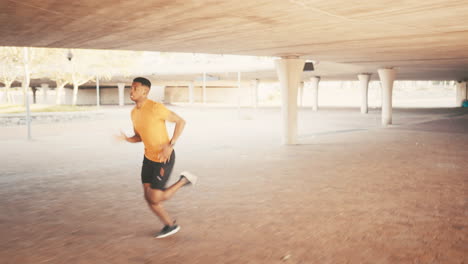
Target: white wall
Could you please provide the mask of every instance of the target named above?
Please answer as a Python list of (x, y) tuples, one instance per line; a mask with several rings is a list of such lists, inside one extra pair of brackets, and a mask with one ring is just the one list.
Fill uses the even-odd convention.
[[(454, 82), (445, 85), (424, 81), (395, 81), (393, 96), (393, 105), (399, 107), (455, 107), (456, 90)], [(335, 82), (331, 81), (322, 81), (319, 85), (319, 106), (360, 106), (360, 93), (358, 81)], [(189, 91), (187, 86), (153, 86), (150, 92), (149, 99), (161, 102), (182, 102), (187, 103), (189, 99)], [(238, 106), (238, 88), (234, 86), (230, 88), (222, 87), (207, 87), (207, 103), (233, 105)], [(280, 99), (279, 86), (275, 83), (259, 83), (259, 105), (280, 105)], [(101, 105), (118, 105), (118, 87), (109, 88), (100, 88)], [(381, 103), (380, 81), (371, 81), (369, 85), (369, 107), (380, 107)], [(95, 88), (87, 89), (80, 88), (78, 94), (78, 105), (96, 105), (96, 92)], [(241, 106), (253, 106), (254, 94), (253, 85), (243, 84), (241, 91)], [(37, 104), (55, 104), (56, 96), (56, 87), (50, 87), (47, 92), (47, 100), (44, 102), (43, 91), (39, 88), (36, 94)], [(14, 100), (12, 104), (23, 104), (23, 98), (22, 87), (12, 87), (10, 91)], [(309, 82), (305, 82), (303, 105), (309, 108), (312, 104), (312, 96)], [(62, 96), (62, 104), (71, 104), (73, 91), (71, 88), (64, 88)], [(195, 103), (202, 103), (202, 86), (194, 86), (194, 93)], [(124, 96), (125, 104), (133, 104), (129, 97), (130, 87), (126, 87)], [(0, 86), (0, 104), (6, 104), (5, 89)], [(30, 92), (30, 102), (33, 102), (32, 92)]]
[[(211, 103), (233, 105), (238, 105), (239, 99), (239, 92), (240, 94), (240, 102), (241, 106), (254, 106), (254, 91), (252, 86), (246, 85), (240, 88), (236, 87), (206, 87), (206, 97), (207, 103)], [(188, 103), (189, 101), (189, 88), (186, 86), (168, 86), (165, 90), (165, 97), (164, 101), (168, 103), (181, 103), (179, 102)], [(194, 99), (195, 103), (203, 103), (203, 88), (199, 86), (194, 86)]]
[(78, 89), (77, 104), (78, 105), (96, 105), (96, 90), (94, 89)]
[(47, 104), (52, 105), (56, 103), (56, 90), (54, 89), (50, 89), (50, 88), (44, 91), (43, 89), (39, 88), (36, 93), (36, 103), (39, 104)]
[[(13, 87), (9, 89), (11, 97), (12, 97), (12, 104), (23, 104), (23, 99), (24, 101), (23, 94), (23, 88), (21, 87)], [(1, 88), (0, 89), (0, 104), (5, 104), (7, 103), (6, 92), (5, 88), (3, 87)], [(33, 94), (31, 90), (29, 92), (29, 96), (30, 102), (32, 105), (33, 101)]]
[[(118, 90), (117, 86), (116, 86), (112, 88), (100, 88), (100, 101), (102, 105), (118, 105), (119, 103)], [(124, 104), (131, 104), (133, 103), (130, 98), (130, 87), (125, 87), (124, 92)], [(94, 92), (94, 104), (96, 104), (96, 90), (94, 89), (88, 89)]]
[(161, 102), (165, 101), (165, 90), (166, 92), (165, 86), (156, 86), (152, 85), (152, 86), (149, 93), (148, 98), (154, 101)]

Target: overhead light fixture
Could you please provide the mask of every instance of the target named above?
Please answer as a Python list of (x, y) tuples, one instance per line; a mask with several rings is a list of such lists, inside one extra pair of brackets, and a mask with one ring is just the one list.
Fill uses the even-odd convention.
[(67, 54), (67, 58), (70, 62), (72, 60), (73, 56), (71, 49), (69, 49)]
[(305, 72), (314, 71), (314, 66), (313, 62), (306, 62), (304, 65), (303, 71)]

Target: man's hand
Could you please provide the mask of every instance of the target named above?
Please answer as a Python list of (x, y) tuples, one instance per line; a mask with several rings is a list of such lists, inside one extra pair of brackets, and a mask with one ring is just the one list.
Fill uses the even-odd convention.
[(139, 135), (137, 134), (131, 137), (126, 136), (126, 134), (124, 132), (120, 131), (120, 135), (114, 135), (114, 139), (117, 141), (126, 141), (131, 143), (135, 143), (140, 142), (142, 141)]
[(162, 150), (160, 154), (158, 155), (158, 159), (163, 163), (169, 162), (170, 160), (171, 155), (173, 150), (172, 146), (169, 144), (164, 144), (162, 148)]
[(117, 141), (127, 141), (128, 138), (121, 130), (119, 135), (114, 135), (114, 139)]

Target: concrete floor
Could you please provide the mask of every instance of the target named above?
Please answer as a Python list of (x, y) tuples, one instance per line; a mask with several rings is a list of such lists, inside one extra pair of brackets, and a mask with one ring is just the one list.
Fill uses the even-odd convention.
[(183, 189), (165, 205), (183, 229), (173, 237), (159, 240), (152, 237), (162, 227), (144, 203), (139, 176), (143, 150), (140, 144), (115, 143), (111, 137), (121, 129), (131, 132), (130, 107), (104, 109), (98, 120), (85, 120), (56, 124), (38, 124), (33, 127), (34, 142), (25, 142), (26, 131), (24, 127), (0, 127), (0, 263), (333, 263), (468, 263), (468, 187), (468, 111), (464, 109), (394, 109), (394, 125), (388, 128), (380, 128), (380, 111), (372, 108), (368, 115), (361, 115), (358, 109), (326, 109), (315, 113), (306, 108), (299, 112), (300, 145), (283, 147), (280, 143), (280, 109), (243, 110), (238, 109), (170, 107), (187, 120), (187, 127), (176, 148), (177, 160), (172, 179), (176, 181), (178, 172), (188, 169), (200, 176), (200, 185)]

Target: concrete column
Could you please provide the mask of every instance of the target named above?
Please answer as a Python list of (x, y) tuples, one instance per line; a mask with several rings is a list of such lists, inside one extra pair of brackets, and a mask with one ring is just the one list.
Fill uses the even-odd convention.
[(386, 68), (388, 69), (379, 69), (378, 71), (379, 77), (381, 81), (382, 93), (382, 125), (384, 126), (392, 124), (392, 98), (393, 84), (396, 77), (396, 69)]
[(316, 76), (310, 78), (312, 86), (312, 97), (313, 95), (312, 103), (313, 111), (318, 111), (318, 91), (319, 87), (320, 77)]
[(359, 74), (358, 76), (361, 93), (361, 113), (365, 114), (368, 113), (368, 87), (371, 75), (372, 74)]
[(467, 99), (467, 85), (466, 81), (461, 81), (463, 82), (457, 82), (456, 85), (456, 106), (458, 107), (462, 106), (463, 102), (463, 101)]
[(194, 81), (190, 82), (188, 86), (189, 90), (189, 102), (190, 104), (194, 104), (194, 82), (192, 82)]
[(275, 61), (275, 64), (281, 88), (282, 106), (283, 132), (283, 144), (297, 144), (297, 92), (302, 72), (306, 61), (297, 57), (285, 57)]
[(298, 97), (298, 104), (299, 106), (303, 106), (303, 102), (304, 88), (304, 82), (300, 82), (299, 84)]
[(206, 92), (206, 73), (207, 72), (203, 73), (203, 88), (202, 92), (203, 100), (203, 104), (206, 104), (206, 97), (207, 99)]
[(99, 107), (100, 107), (100, 91), (99, 76), (96, 76), (96, 106)]
[(41, 84), (42, 98), (43, 104), (48, 104), (48, 97), (49, 85), (47, 84)]
[(259, 79), (256, 79), (252, 81), (253, 97), (253, 104), (254, 108), (258, 108), (258, 93), (259, 83)]
[(237, 85), (237, 94), (238, 108), (240, 111), (241, 105), (241, 72), (238, 72)]
[(117, 84), (118, 86), (118, 90), (119, 102), (119, 106), (123, 106), (124, 104), (124, 93), (125, 83), (119, 83)]

